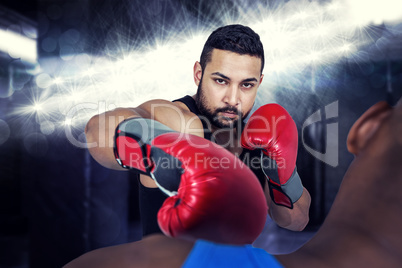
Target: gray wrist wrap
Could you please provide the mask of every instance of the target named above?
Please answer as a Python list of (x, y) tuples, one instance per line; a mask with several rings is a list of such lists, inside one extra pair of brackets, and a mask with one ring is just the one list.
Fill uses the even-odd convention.
[(151, 119), (139, 118), (131, 118), (122, 122), (119, 126), (119, 130), (137, 137), (144, 144), (150, 144), (153, 139), (159, 135), (171, 132), (175, 132), (175, 131), (161, 123), (157, 121)]

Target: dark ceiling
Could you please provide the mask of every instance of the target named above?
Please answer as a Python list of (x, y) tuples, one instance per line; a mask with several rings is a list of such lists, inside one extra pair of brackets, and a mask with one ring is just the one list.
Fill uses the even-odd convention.
[(0, 2), (0, 6), (3, 6), (24, 16), (34, 21), (38, 20), (37, 19), (37, 1), (33, 0), (32, 1), (26, 0), (22, 0), (18, 1), (14, 0), (3, 0)]

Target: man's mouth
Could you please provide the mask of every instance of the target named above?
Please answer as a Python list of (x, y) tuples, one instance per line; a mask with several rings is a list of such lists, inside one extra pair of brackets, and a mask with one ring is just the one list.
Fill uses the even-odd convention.
[(230, 111), (224, 111), (223, 113), (222, 111), (222, 116), (228, 118), (232, 119), (237, 117), (238, 115), (237, 113)]
[(220, 116), (221, 120), (233, 121), (233, 122), (237, 120), (241, 115), (241, 114), (237, 108), (233, 107), (223, 107), (217, 109), (215, 114), (216, 114), (219, 119)]

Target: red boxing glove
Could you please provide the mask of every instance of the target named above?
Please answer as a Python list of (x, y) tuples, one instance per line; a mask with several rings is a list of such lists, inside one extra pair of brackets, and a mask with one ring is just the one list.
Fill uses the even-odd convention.
[[(156, 137), (163, 134), (170, 133), (175, 131), (157, 121), (143, 118), (131, 118), (121, 122), (116, 128), (114, 140), (114, 154), (117, 161), (121, 166), (149, 176), (154, 179), (160, 189), (168, 195), (173, 195), (178, 188), (180, 181), (180, 174), (174, 174), (182, 171), (172, 168), (165, 170), (156, 168), (158, 163), (160, 167), (164, 164), (171, 167), (179, 165), (175, 159), (157, 148), (152, 148), (151, 142)], [(158, 175), (158, 180), (155, 180), (155, 175)]]
[[(250, 169), (229, 151), (216, 144), (197, 136), (175, 132), (158, 122), (147, 119), (130, 119), (122, 123), (116, 131), (115, 146), (116, 155), (121, 163), (128, 168), (133, 168), (151, 176), (162, 190), (170, 196), (166, 199), (158, 213), (158, 222), (161, 229), (168, 236), (192, 240), (197, 239), (204, 239), (220, 243), (235, 244), (250, 244), (255, 240), (264, 228), (267, 212), (265, 197), (258, 180)], [(124, 151), (125, 160), (120, 160), (119, 155)], [(145, 127), (145, 131), (138, 131), (138, 125)]]
[(251, 150), (262, 149), (261, 160), (261, 167), (268, 180), (271, 197), (275, 204), (293, 208), (293, 204), (300, 198), (303, 192), (303, 187), (299, 176), (296, 170), (296, 161), (298, 145), (298, 134), (296, 126), (292, 118), (286, 110), (281, 106), (277, 104), (268, 104), (261, 107), (254, 112), (249, 119), (242, 133), (241, 142), (243, 147)]

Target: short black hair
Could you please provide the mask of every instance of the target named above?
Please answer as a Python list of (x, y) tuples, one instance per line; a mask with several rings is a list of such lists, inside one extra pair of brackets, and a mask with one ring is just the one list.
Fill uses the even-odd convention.
[(221, 27), (212, 32), (208, 38), (201, 53), (200, 64), (203, 71), (205, 70), (206, 65), (211, 59), (212, 49), (219, 49), (234, 52), (242, 55), (247, 54), (245, 55), (255, 56), (261, 59), (261, 74), (264, 67), (264, 50), (259, 35), (250, 28), (239, 24), (234, 24)]

